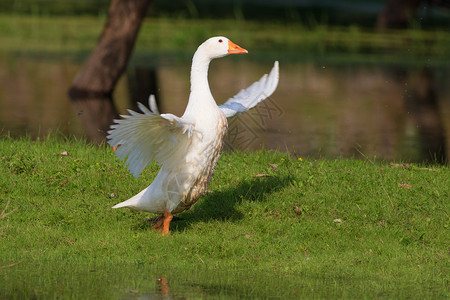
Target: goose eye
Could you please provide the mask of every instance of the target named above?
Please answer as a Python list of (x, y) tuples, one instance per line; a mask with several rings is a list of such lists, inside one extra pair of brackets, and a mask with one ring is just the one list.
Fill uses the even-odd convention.
[(221, 39), (219, 39), (218, 42), (221, 43), (224, 41)]

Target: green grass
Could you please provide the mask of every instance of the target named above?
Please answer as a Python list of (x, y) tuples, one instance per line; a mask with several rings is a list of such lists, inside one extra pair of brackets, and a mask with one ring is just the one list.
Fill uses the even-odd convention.
[[(112, 211), (111, 206), (130, 197), (148, 185), (159, 169), (156, 165), (149, 166), (137, 180), (128, 174), (109, 148), (96, 146), (80, 141), (51, 137), (44, 141), (3, 137), (0, 144), (0, 298), (54, 298), (58, 297), (91, 298), (112, 298), (141, 295), (150, 297), (158, 288), (157, 279), (163, 277), (169, 279), (171, 295), (190, 298), (270, 297), (291, 298), (359, 298), (396, 297), (433, 298), (448, 295), (449, 273), (448, 240), (450, 175), (448, 166), (404, 164), (393, 164), (349, 159), (311, 160), (270, 151), (250, 153), (223, 153), (210, 186), (212, 193), (203, 196), (191, 210), (181, 214), (182, 220), (172, 222), (170, 236), (163, 237), (152, 231), (146, 221), (150, 214), (122, 209)], [(69, 155), (59, 155), (66, 150)]]
[[(444, 30), (424, 30), (417, 28), (402, 30), (394, 30), (381, 33), (355, 26), (330, 26), (323, 24), (305, 27), (302, 23), (260, 22), (240, 20), (195, 20), (185, 19), (147, 18), (141, 29), (133, 58), (134, 62), (140, 64), (156, 63), (157, 59), (148, 56), (184, 56), (190, 58), (198, 45), (208, 38), (215, 35), (225, 35), (249, 50), (253, 59), (311, 60), (330, 61), (347, 61), (369, 63), (427, 63), (427, 65), (441, 65), (448, 62), (448, 54), (450, 50), (450, 35)], [(10, 15), (2, 14), (0, 18), (0, 41), (2, 45), (0, 52), (11, 53), (32, 54), (54, 58), (68, 57), (83, 60), (95, 45), (105, 22), (105, 16), (95, 17), (53, 17)]]

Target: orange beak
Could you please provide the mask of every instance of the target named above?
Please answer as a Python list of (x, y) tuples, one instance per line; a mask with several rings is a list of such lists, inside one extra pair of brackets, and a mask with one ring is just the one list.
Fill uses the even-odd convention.
[(241, 54), (248, 53), (248, 51), (237, 45), (229, 40), (228, 43), (229, 48), (228, 49), (228, 53), (231, 54)]

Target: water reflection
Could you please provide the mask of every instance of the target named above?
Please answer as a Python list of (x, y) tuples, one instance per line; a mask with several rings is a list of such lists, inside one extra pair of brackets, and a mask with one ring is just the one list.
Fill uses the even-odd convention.
[(158, 290), (161, 296), (168, 296), (170, 291), (170, 290), (169, 282), (166, 277), (163, 276), (163, 277), (158, 278), (157, 281)]
[(436, 159), (439, 163), (443, 163), (447, 160), (446, 151), (446, 145), (444, 128), (439, 108), (439, 103), (432, 72), (429, 68), (423, 68), (406, 74), (407, 78), (403, 80), (409, 88), (405, 88), (406, 108), (412, 118), (414, 123), (418, 125), (418, 135), (421, 140), (420, 147), (423, 156)]
[(92, 96), (86, 97), (77, 97), (71, 96), (71, 102), (75, 111), (82, 121), (88, 139), (96, 143), (102, 143), (106, 138), (109, 127), (113, 122), (114, 119), (119, 117), (113, 103), (112, 98), (104, 96), (100, 96), (96, 97)]
[[(175, 298), (170, 295), (170, 288), (169, 281), (165, 276), (161, 276), (156, 279), (156, 286), (154, 291), (144, 292), (143, 293), (139, 290), (134, 291), (130, 291), (130, 292), (133, 296), (127, 298), (147, 300), (164, 299), (173, 299)], [(178, 296), (177, 299), (179, 298)]]
[[(450, 88), (446, 83), (450, 69), (446, 67), (439, 68), (362, 65), (330, 65), (296, 62), (284, 63), (280, 61), (280, 84), (273, 96), (251, 112), (231, 120), (226, 148), (255, 150), (262, 148), (289, 151), (300, 156), (326, 157), (373, 156), (389, 160), (424, 161), (435, 159), (441, 162), (447, 160), (450, 125)], [(130, 99), (146, 102), (148, 93), (156, 93), (161, 111), (181, 115), (186, 107), (189, 90), (189, 60), (182, 63), (166, 62), (154, 68), (129, 68), (127, 74), (121, 78), (111, 99), (96, 97), (84, 98), (78, 97), (70, 103), (65, 95), (79, 67), (68, 62), (48, 62), (23, 58), (11, 59), (4, 57), (0, 59), (0, 81), (3, 88), (0, 92), (0, 124), (3, 135), (10, 131), (15, 137), (27, 133), (34, 137), (44, 136), (50, 131), (57, 129), (66, 135), (85, 136), (96, 142), (102, 141), (112, 119), (119, 113), (125, 113), (127, 108), (136, 108), (136, 102)], [(210, 73), (210, 83), (213, 94), (218, 102), (223, 102), (270, 70), (273, 62), (251, 62), (225, 58), (212, 63)]]

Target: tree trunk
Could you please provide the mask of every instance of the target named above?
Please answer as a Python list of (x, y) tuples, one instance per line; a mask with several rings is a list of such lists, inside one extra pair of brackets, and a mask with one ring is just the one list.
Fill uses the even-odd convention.
[(136, 38), (142, 22), (146, 14), (150, 0), (112, 0), (109, 10), (106, 24), (97, 44), (95, 48), (84, 65), (77, 74), (69, 91), (69, 96), (73, 99), (88, 96), (110, 96), (117, 81), (125, 69), (135, 43)]
[(406, 28), (415, 17), (416, 17), (417, 11), (422, 1), (423, 0), (386, 0), (385, 5), (379, 15), (377, 21), (377, 28), (381, 30), (388, 28)]
[(148, 6), (152, 0), (112, 0), (104, 29), (95, 48), (83, 66), (76, 75), (68, 92), (74, 108), (84, 124), (87, 136), (93, 142), (100, 143), (105, 140), (109, 127), (118, 115), (112, 100), (112, 93), (116, 83), (124, 71), (126, 67), (142, 22), (146, 14)]
[(447, 158), (446, 143), (444, 127), (439, 110), (439, 105), (438, 96), (435, 89), (432, 74), (426, 67), (420, 70), (411, 72), (406, 80), (407, 86), (412, 87), (412, 90), (405, 93), (406, 107), (415, 124), (421, 139), (421, 148), (423, 156), (430, 162), (444, 164), (448, 161)]

